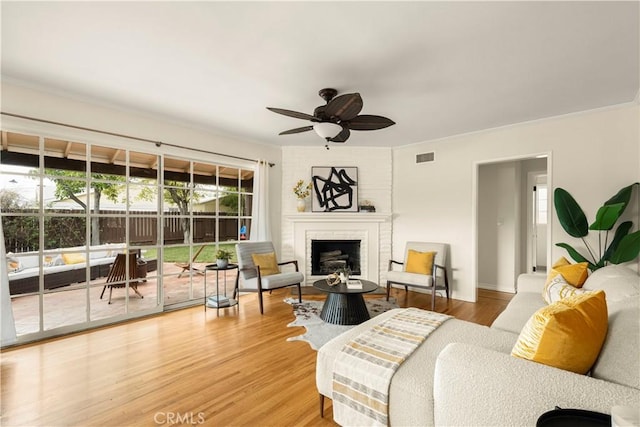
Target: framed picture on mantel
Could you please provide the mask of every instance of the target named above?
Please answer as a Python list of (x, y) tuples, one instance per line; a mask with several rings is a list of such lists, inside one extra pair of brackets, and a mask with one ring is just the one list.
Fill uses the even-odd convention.
[(312, 212), (358, 212), (358, 172), (357, 167), (315, 166), (312, 169)]

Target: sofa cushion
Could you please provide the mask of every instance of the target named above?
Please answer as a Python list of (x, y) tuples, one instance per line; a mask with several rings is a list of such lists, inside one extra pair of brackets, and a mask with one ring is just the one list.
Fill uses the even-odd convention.
[(607, 336), (599, 356), (591, 371), (591, 375), (596, 378), (640, 389), (640, 358), (637, 353), (640, 346), (640, 303), (637, 297), (622, 301), (608, 303), (609, 313), (609, 328)]
[[(518, 335), (533, 313), (546, 305), (542, 298), (541, 293), (541, 286), (536, 289), (536, 292), (518, 292), (511, 300), (506, 308), (494, 321), (490, 327), (510, 332)], [(544, 277), (539, 281), (544, 284)]]
[(562, 369), (582, 374), (586, 374), (593, 365), (599, 354), (607, 334), (608, 317), (604, 291), (594, 291), (572, 296), (549, 305), (539, 310), (532, 316), (523, 329), (512, 351), (511, 355)]
[(62, 258), (64, 262), (65, 265), (78, 264), (84, 263), (86, 262), (86, 258), (84, 253), (66, 253), (66, 252), (62, 254)]
[(640, 276), (631, 269), (621, 265), (609, 265), (593, 272), (585, 282), (583, 288), (589, 290), (605, 290), (607, 301), (612, 302), (625, 300), (631, 297), (636, 297), (640, 295)]
[(20, 259), (15, 257), (8, 257), (6, 258), (7, 264), (6, 266), (8, 273), (13, 273), (21, 271), (23, 268), (20, 262)]

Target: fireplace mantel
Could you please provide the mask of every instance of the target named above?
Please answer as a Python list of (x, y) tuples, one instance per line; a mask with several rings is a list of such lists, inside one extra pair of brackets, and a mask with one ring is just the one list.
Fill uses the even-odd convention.
[(389, 213), (365, 212), (306, 212), (287, 215), (284, 218), (292, 222), (310, 222), (314, 223), (333, 222), (356, 222), (360, 223), (365, 222), (386, 222), (391, 220), (392, 215)]

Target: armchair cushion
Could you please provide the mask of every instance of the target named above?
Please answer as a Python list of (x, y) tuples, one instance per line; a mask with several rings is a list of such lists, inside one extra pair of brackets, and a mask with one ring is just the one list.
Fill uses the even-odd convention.
[(420, 252), (415, 250), (409, 249), (405, 267), (405, 271), (409, 273), (415, 273), (420, 274), (431, 275), (433, 268), (433, 263), (436, 252)]
[[(261, 288), (267, 290), (272, 289), (276, 289), (298, 283), (302, 283), (304, 280), (303, 274), (299, 272), (285, 272), (267, 276), (262, 276)], [(258, 277), (253, 278), (244, 280), (242, 286), (242, 290), (258, 290)]]
[(394, 283), (408, 284), (410, 285), (424, 287), (431, 287), (433, 282), (433, 276), (424, 274), (413, 273), (402, 271), (388, 271), (387, 274), (387, 280)]
[(255, 253), (251, 254), (253, 262), (256, 266), (260, 268), (261, 277), (268, 276), (280, 273), (276, 257), (274, 252), (269, 253)]

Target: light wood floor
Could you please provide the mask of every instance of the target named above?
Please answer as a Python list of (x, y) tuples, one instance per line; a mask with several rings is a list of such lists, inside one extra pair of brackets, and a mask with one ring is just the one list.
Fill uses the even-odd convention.
[[(330, 401), (326, 402), (325, 417), (320, 419), (315, 377), (315, 353), (306, 342), (287, 342), (285, 338), (302, 334), (303, 328), (286, 328), (293, 319), (292, 308), (282, 300), (290, 295), (289, 288), (265, 295), (265, 316), (259, 315), (256, 294), (242, 295), (240, 310), (228, 309), (217, 317), (215, 309), (204, 311), (202, 306), (177, 311), (109, 327), (6, 350), (1, 353), (0, 426), (128, 426), (187, 425), (244, 426), (333, 426)], [(476, 323), (489, 325), (511, 299), (512, 295), (480, 290), (477, 304), (437, 298), (436, 310)], [(430, 295), (393, 290), (400, 306), (430, 307)], [(309, 295), (304, 299), (320, 299), (324, 297)]]

